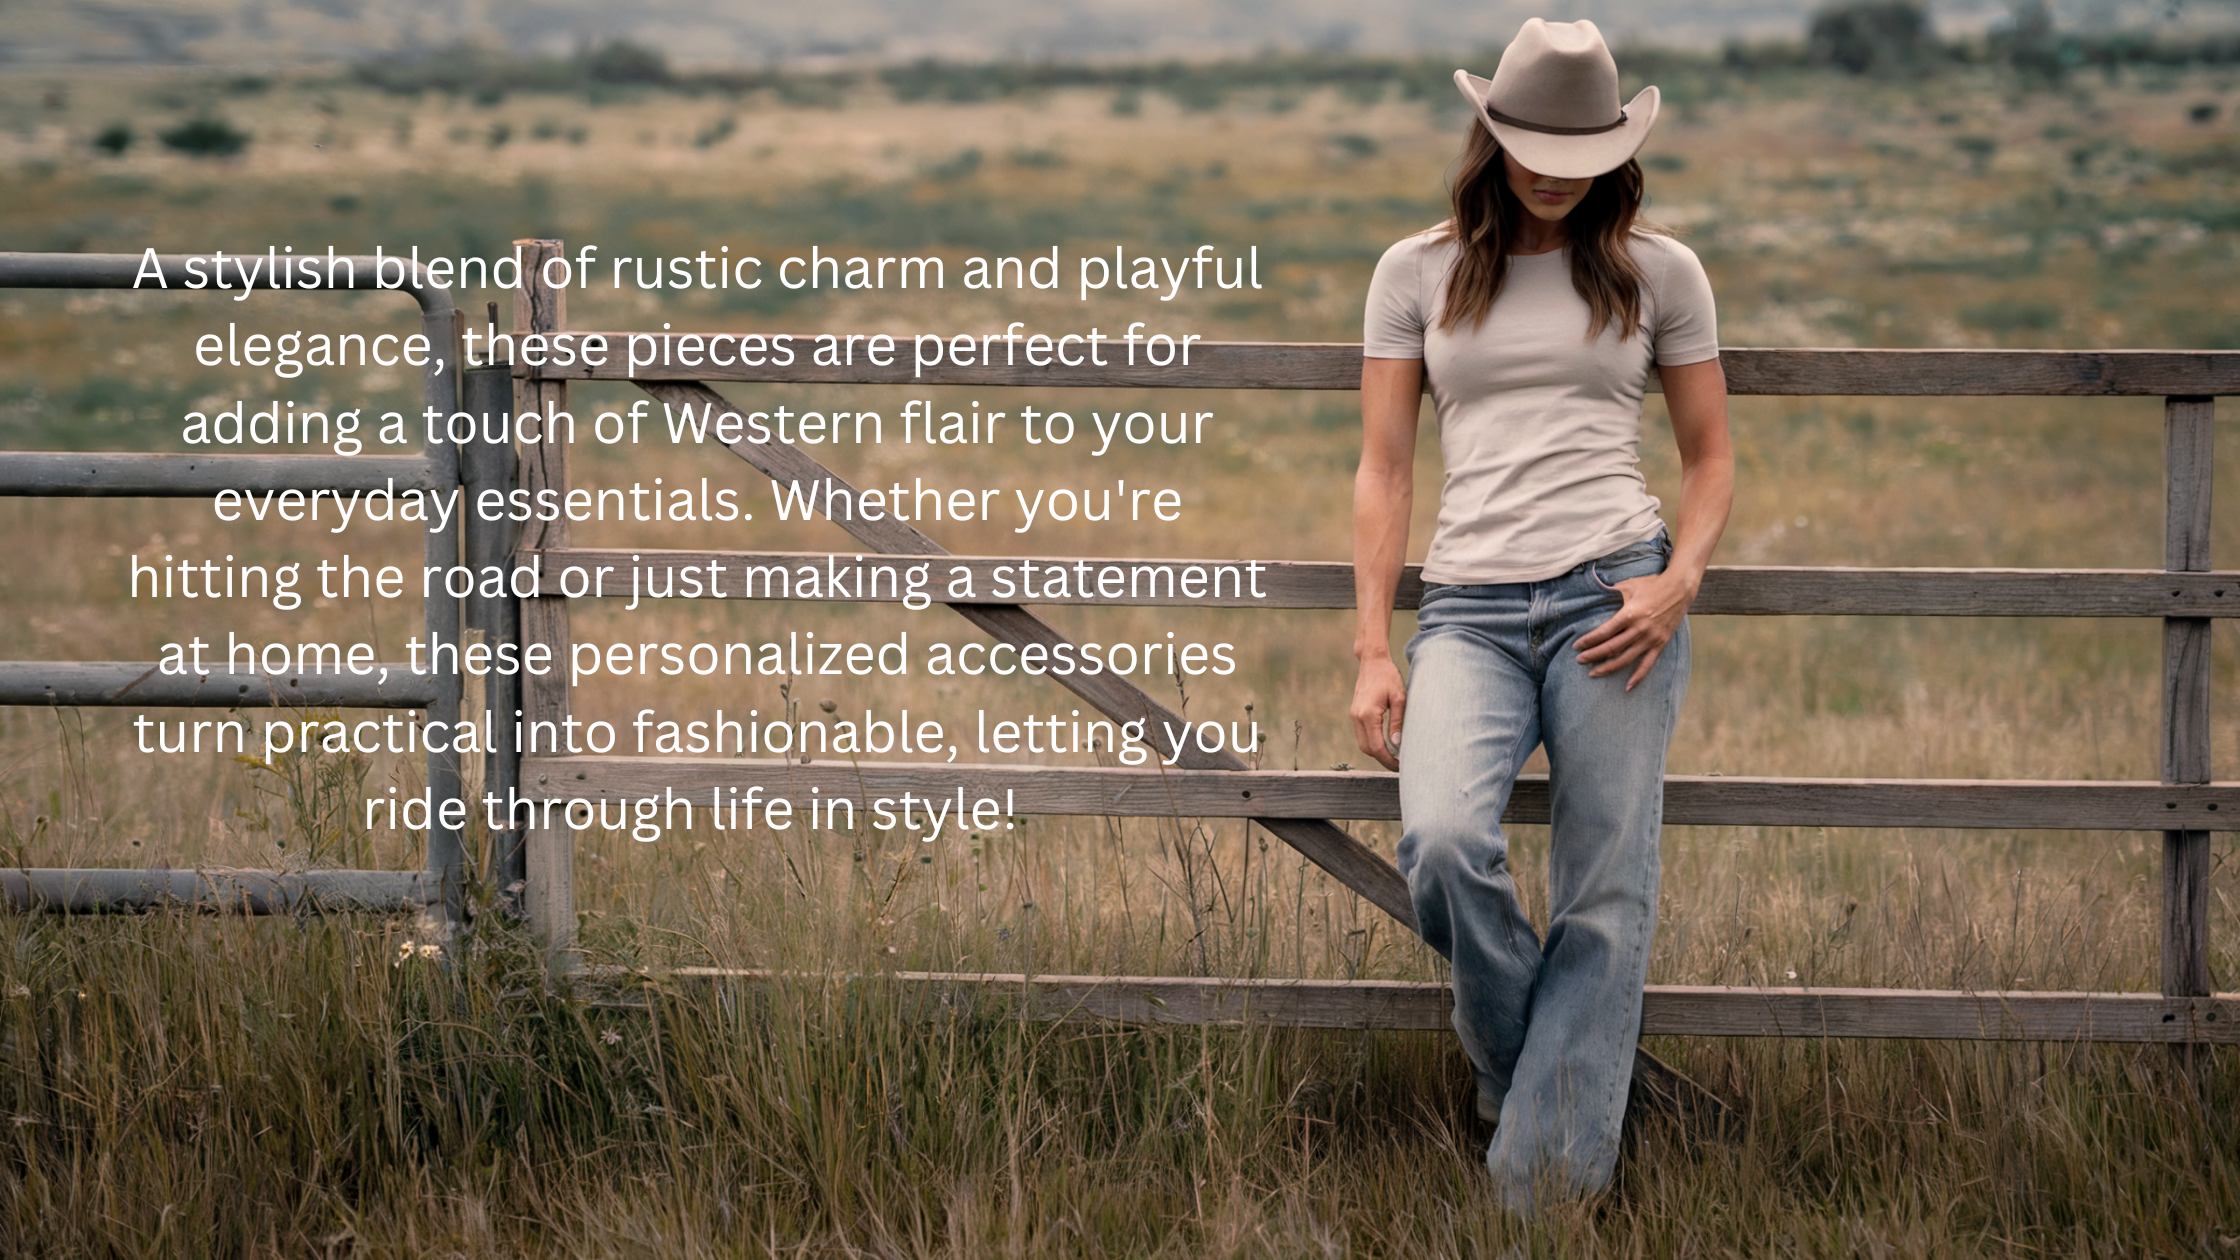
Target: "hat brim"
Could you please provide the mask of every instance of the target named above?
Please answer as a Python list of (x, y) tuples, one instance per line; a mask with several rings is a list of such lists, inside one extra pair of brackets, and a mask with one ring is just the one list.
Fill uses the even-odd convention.
[(1491, 81), (1459, 69), (1455, 73), (1456, 86), (1500, 144), (1526, 168), (1538, 175), (1561, 179), (1583, 179), (1601, 175), (1625, 165), (1644, 144), (1659, 112), (1660, 92), (1654, 85), (1643, 88), (1624, 108), (1625, 121), (1611, 131), (1582, 135), (1564, 135), (1536, 131), (1495, 121), (1486, 107)]

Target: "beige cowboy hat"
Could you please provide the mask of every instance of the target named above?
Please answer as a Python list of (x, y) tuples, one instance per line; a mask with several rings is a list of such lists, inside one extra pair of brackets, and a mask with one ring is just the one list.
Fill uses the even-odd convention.
[(1592, 21), (1552, 22), (1532, 17), (1505, 50), (1491, 80), (1457, 69), (1454, 81), (1503, 148), (1535, 174), (1562, 179), (1582, 179), (1604, 174), (1625, 164), (1642, 146), (1656, 119), (1661, 95), (1655, 86), (1646, 87), (1621, 108), (1617, 67), (1599, 30)]

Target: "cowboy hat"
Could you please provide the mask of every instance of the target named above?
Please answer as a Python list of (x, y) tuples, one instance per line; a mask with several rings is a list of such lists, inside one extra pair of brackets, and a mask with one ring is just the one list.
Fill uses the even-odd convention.
[(1491, 81), (1457, 69), (1454, 81), (1501, 146), (1533, 173), (1559, 179), (1583, 179), (1603, 174), (1626, 164), (1643, 144), (1656, 119), (1660, 98), (1657, 87), (1649, 86), (1620, 108), (1618, 70), (1598, 28), (1589, 20), (1551, 23), (1536, 17), (1528, 20), (1503, 54)]

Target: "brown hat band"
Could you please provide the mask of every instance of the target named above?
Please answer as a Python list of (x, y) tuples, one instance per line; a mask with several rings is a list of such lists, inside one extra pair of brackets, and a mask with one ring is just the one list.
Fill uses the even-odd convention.
[(1625, 112), (1622, 108), (1617, 120), (1605, 125), (1589, 127), (1562, 127), (1528, 121), (1505, 114), (1488, 103), (1483, 106), (1486, 113), (1493, 120), (1502, 124), (1540, 133), (1559, 135), (1589, 135), (1607, 133), (1624, 125), (1628, 120)]

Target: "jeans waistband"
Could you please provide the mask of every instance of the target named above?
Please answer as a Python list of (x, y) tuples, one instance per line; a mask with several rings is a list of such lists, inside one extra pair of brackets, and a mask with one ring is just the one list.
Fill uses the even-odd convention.
[(1523, 593), (1537, 583), (1555, 581), (1591, 573), (1597, 565), (1610, 565), (1638, 549), (1652, 548), (1669, 558), (1673, 547), (1670, 532), (1660, 523), (1658, 531), (1650, 537), (1626, 544), (1601, 555), (1589, 558), (1561, 573), (1533, 581), (1486, 583), (1424, 583), (1426, 597), (1433, 592), (1471, 591)]

